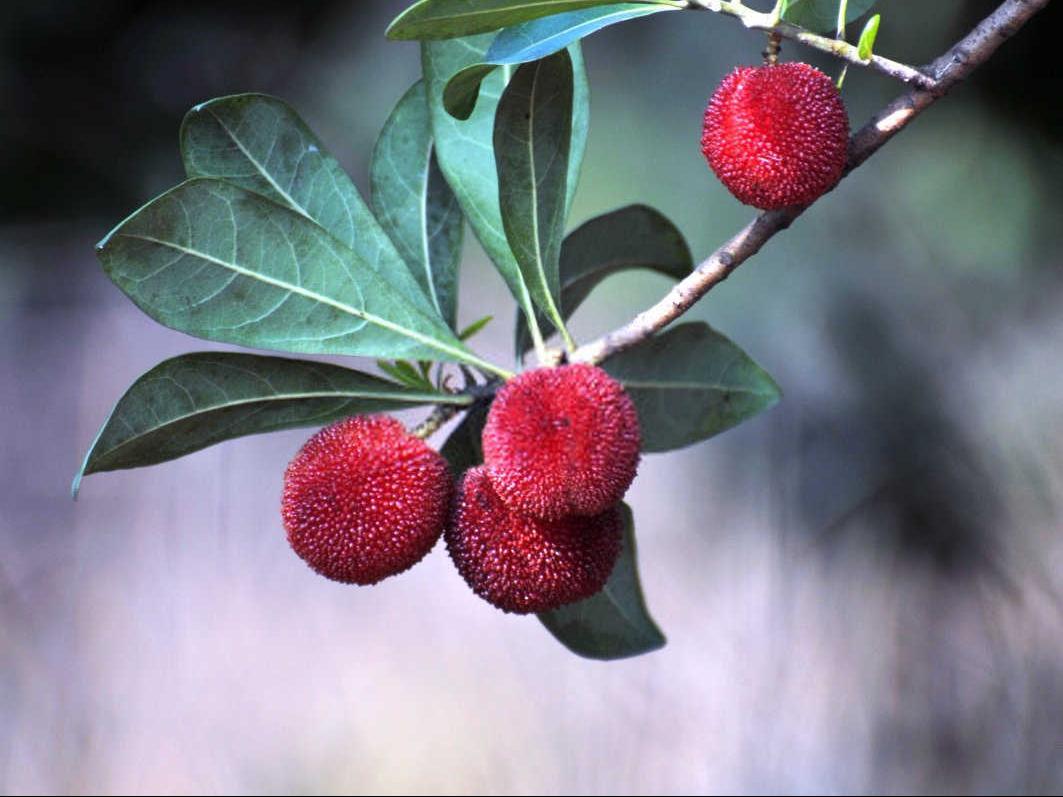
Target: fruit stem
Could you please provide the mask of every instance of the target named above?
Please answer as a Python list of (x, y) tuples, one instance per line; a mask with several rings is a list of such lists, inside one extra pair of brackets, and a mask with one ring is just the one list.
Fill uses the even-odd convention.
[(426, 439), (436, 432), (449, 420), (468, 408), (460, 405), (437, 405), (429, 416), (411, 431), (412, 436), (422, 439)]
[(782, 36), (776, 32), (769, 32), (767, 35), (767, 44), (765, 49), (762, 53), (765, 66), (775, 66), (778, 62), (779, 54), (781, 50)]

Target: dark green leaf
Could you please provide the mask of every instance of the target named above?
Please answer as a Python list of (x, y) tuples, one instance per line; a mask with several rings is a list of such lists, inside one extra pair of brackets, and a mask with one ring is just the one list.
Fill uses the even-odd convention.
[(566, 194), (573, 100), (573, 76), (571, 59), (565, 50), (548, 58), (518, 67), (499, 104), (495, 120), (494, 142), (499, 184), (499, 199), (506, 236), (530, 293), (538, 306), (568, 340), (560, 310), (559, 258), (567, 213)]
[[(786, 21), (815, 32), (833, 32), (836, 28), (839, 11), (838, 0), (790, 0), (788, 7), (783, 16)], [(877, 0), (849, 0), (846, 11), (846, 23), (851, 22), (865, 13), (874, 6)]]
[(447, 81), (443, 94), (443, 105), (449, 114), (459, 120), (466, 120), (473, 114), (483, 80), (496, 69), (496, 65), (478, 63), (467, 67), (461, 70)]
[(607, 360), (602, 367), (623, 384), (636, 405), (641, 425), (644, 452), (661, 452), (683, 447), (716, 435), (773, 406), (780, 398), (779, 389), (769, 375), (732, 342), (704, 323), (694, 322), (677, 326)]
[(467, 341), (488, 325), (493, 319), (494, 315), (487, 315), (470, 324), (459, 333), (459, 338), (463, 341)]
[(439, 314), (347, 175), (294, 110), (279, 99), (259, 94), (243, 94), (212, 100), (194, 107), (185, 117), (181, 130), (181, 149), (188, 177), (215, 177), (260, 194), (283, 205), (318, 223), (426, 314)]
[[(603, 5), (612, 5), (611, 0), (420, 0), (407, 9), (391, 23), (386, 34), (390, 39), (448, 39), (491, 31), (550, 15)], [(648, 4), (660, 4), (680, 7), (680, 3), (667, 0), (644, 0)]]
[[(631, 205), (591, 219), (569, 234), (564, 241), (560, 255), (561, 311), (566, 320), (572, 315), (596, 286), (608, 277), (623, 270), (648, 269), (676, 279), (681, 279), (689, 274), (694, 265), (690, 251), (680, 231), (661, 213), (645, 205)], [(518, 316), (516, 332), (516, 351), (520, 357), (532, 346), (524, 319)], [(545, 337), (551, 333), (552, 327), (545, 317), (540, 316), (540, 326)]]
[(602, 591), (588, 599), (539, 614), (539, 618), (549, 631), (572, 652), (591, 659), (614, 660), (644, 654), (663, 647), (667, 641), (647, 610), (638, 577), (633, 515), (627, 504), (620, 504), (624, 522), (623, 549), (614, 570)]
[(157, 198), (126, 219), (98, 245), (98, 254), (109, 277), (144, 311), (164, 325), (202, 338), (283, 351), (452, 360), (487, 366), (467, 349), (434, 313), (426, 314), (320, 226), (302, 215), (227, 182), (202, 178), (190, 180)]
[(440, 450), (441, 455), (447, 460), (456, 478), (467, 470), (483, 463), (483, 456), (481, 439), (490, 404), (486, 401), (481, 401), (471, 407), (461, 422), (452, 432)]
[(374, 149), (370, 171), (373, 205), (380, 222), (438, 312), (453, 328), (456, 322), (457, 278), (461, 252), (463, 218), (456, 198), (440, 172), (433, 153), (432, 134), (423, 81), (418, 81), (402, 98), (386, 122)]
[(878, 32), (881, 20), (881, 14), (874, 14), (865, 25), (859, 39), (858, 46), (858, 55), (863, 60), (867, 60), (871, 58), (875, 42)]
[(417, 405), (465, 401), (469, 399), (436, 392), (414, 391), (367, 374), (324, 363), (228, 352), (204, 352), (179, 356), (161, 363), (140, 377), (119, 401), (94, 442), (73, 485), (75, 495), (83, 474), (145, 466), (171, 460), (223, 441), (247, 435), (308, 426), (319, 426), (350, 415), (383, 412)]
[(444, 104), (449, 113), (459, 119), (467, 119), (475, 107), (481, 83), (497, 66), (526, 63), (551, 55), (576, 41), (609, 25), (668, 10), (675, 10), (675, 6), (626, 2), (558, 14), (503, 29), (495, 38), (485, 56), (485, 62), (467, 67), (449, 79), (444, 94)]
[[(500, 272), (523, 311), (528, 314), (533, 311), (532, 302), (506, 238), (499, 205), (499, 189), (493, 147), (494, 117), (505, 80), (505, 70), (498, 70), (485, 80), (475, 111), (467, 121), (458, 120), (448, 114), (442, 100), (446, 80), (461, 69), (482, 61), (492, 36), (487, 35), (464, 39), (425, 43), (422, 47), (423, 69), (427, 85), (437, 155), (441, 169), (458, 198), (466, 217), (485, 250)], [(579, 49), (574, 45), (568, 50), (573, 59), (575, 93), (567, 187), (567, 202), (571, 205), (585, 148), (588, 122), (588, 88)]]

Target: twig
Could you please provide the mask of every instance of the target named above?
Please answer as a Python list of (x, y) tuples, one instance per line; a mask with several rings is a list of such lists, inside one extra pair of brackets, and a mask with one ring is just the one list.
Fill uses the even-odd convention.
[(854, 64), (872, 69), (906, 83), (928, 89), (933, 87), (934, 79), (923, 71), (893, 60), (873, 54), (868, 60), (861, 58), (857, 47), (839, 39), (818, 35), (793, 24), (779, 20), (774, 12), (758, 12), (739, 3), (716, 0), (687, 0), (685, 7), (692, 10), (706, 10), (737, 18), (746, 28), (765, 31), (796, 42)]
[[(915, 88), (903, 94), (886, 106), (851, 137), (845, 175), (857, 168), (923, 111), (963, 80), (989, 58), (1037, 12), (1047, 6), (1049, 0), (1007, 0), (956, 45), (922, 71), (932, 80), (931, 88)], [(772, 237), (788, 227), (809, 206), (798, 206), (781, 210), (763, 212), (713, 253), (653, 306), (639, 314), (627, 324), (579, 348), (569, 358), (574, 361), (597, 363), (650, 337), (687, 311), (710, 290), (729, 276), (732, 271), (761, 249)]]
[(411, 435), (425, 440), (437, 431), (452, 418), (469, 408), (464, 405), (442, 404), (435, 406), (431, 414), (410, 432)]
[(435, 405), (429, 415), (419, 424), (410, 431), (411, 435), (423, 439), (427, 439), (440, 429), (450, 420), (460, 414), (469, 410), (478, 401), (493, 395), (504, 381), (493, 377), (484, 383), (477, 383), (470, 370), (463, 366), (462, 370), (465, 376), (465, 385), (460, 391), (454, 390), (450, 392), (468, 397), (471, 402), (463, 404), (451, 403)]

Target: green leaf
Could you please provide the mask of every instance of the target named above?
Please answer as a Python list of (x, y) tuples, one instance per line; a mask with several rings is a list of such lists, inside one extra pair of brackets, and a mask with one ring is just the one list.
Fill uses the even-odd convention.
[[(422, 44), (422, 58), (437, 155), (440, 167), (454, 191), (474, 232), (505, 281), (525, 314), (533, 312), (533, 304), (505, 235), (499, 203), (499, 188), (493, 148), (494, 117), (505, 80), (505, 70), (497, 70), (485, 80), (475, 111), (467, 121), (458, 120), (448, 114), (443, 104), (443, 93), (448, 78), (465, 67), (481, 62), (491, 39), (491, 35)], [(571, 206), (585, 147), (589, 114), (587, 82), (579, 49), (574, 45), (568, 50), (572, 57), (575, 77), (571, 143), (567, 182), (567, 203)]]
[(435, 391), (435, 388), (425, 374), (408, 361), (402, 360), (391, 362), (384, 360), (377, 360), (377, 366), (388, 375), (405, 386), (419, 390)]
[(861, 59), (866, 61), (872, 57), (874, 45), (876, 40), (881, 20), (881, 14), (874, 14), (867, 22), (861, 33), (858, 44), (858, 54)]
[(622, 382), (637, 407), (642, 433), (644, 452), (661, 452), (680, 448), (714, 436), (773, 406), (780, 398), (779, 388), (769, 375), (732, 342), (704, 323), (694, 322), (677, 326), (607, 360), (602, 367), (612, 376)]
[(607, 26), (663, 11), (676, 10), (676, 6), (626, 2), (569, 12), (526, 22), (500, 31), (486, 53), (484, 63), (470, 66), (460, 71), (448, 81), (444, 94), (444, 104), (450, 114), (460, 119), (467, 119), (475, 106), (482, 80), (500, 65), (525, 63), (549, 56), (578, 40)]
[(219, 98), (196, 106), (186, 115), (181, 128), (181, 151), (188, 177), (215, 177), (265, 196), (313, 220), (359, 256), (362, 261), (426, 314), (439, 314), (345, 172), (298, 115), (280, 99), (260, 94), (244, 94)]
[(453, 360), (500, 371), (472, 355), (436, 315), (427, 314), (319, 226), (303, 216), (250, 191), (219, 180), (200, 178), (188, 181), (157, 198), (126, 219), (98, 245), (98, 254), (109, 277), (146, 313), (164, 325), (206, 339), (284, 351)]
[[(815, 32), (833, 32), (836, 28), (838, 17), (838, 0), (790, 0), (788, 7), (783, 15), (783, 20)], [(847, 23), (859, 18), (874, 6), (877, 0), (849, 0), (845, 19)]]
[[(407, 9), (392, 22), (385, 35), (391, 39), (418, 39), (425, 40), (454, 38), (491, 31), (550, 15), (594, 7), (615, 4), (610, 0), (420, 0)], [(645, 4), (655, 4), (681, 7), (681, 3), (670, 0), (645, 0)]]
[(494, 315), (486, 315), (467, 326), (459, 334), (459, 339), (466, 341), (474, 336), (488, 325), (493, 319)]
[(381, 224), (439, 314), (452, 328), (456, 325), (457, 279), (461, 253), (463, 218), (457, 200), (439, 169), (433, 150), (431, 127), (423, 81), (418, 81), (403, 97), (387, 120), (374, 149), (370, 170), (373, 206)]
[(499, 199), (506, 236), (533, 299), (564, 337), (568, 347), (572, 348), (559, 308), (560, 296), (559, 260), (567, 213), (566, 194), (573, 100), (573, 76), (571, 59), (565, 50), (548, 58), (520, 66), (505, 91), (498, 106), (495, 123), (494, 142), (499, 184)]
[(464, 68), (451, 77), (446, 83), (443, 94), (443, 105), (449, 114), (459, 120), (466, 120), (473, 114), (483, 80), (497, 68), (495, 64), (477, 63)]
[(633, 516), (628, 504), (620, 504), (624, 525), (623, 548), (614, 570), (602, 591), (588, 599), (537, 615), (545, 627), (567, 648), (578, 655), (598, 660), (616, 660), (650, 652), (664, 646), (667, 641), (647, 610), (638, 576)]
[(232, 438), (291, 428), (322, 425), (352, 415), (382, 412), (425, 404), (468, 402), (469, 398), (434, 392), (414, 391), (367, 374), (324, 363), (230, 352), (205, 352), (182, 355), (165, 361), (138, 378), (116, 405), (90, 449), (73, 486), (75, 496), (83, 474), (146, 466), (171, 460)]
[(608, 26), (665, 11), (678, 10), (673, 4), (654, 4), (642, 2), (622, 2), (568, 12), (530, 21), (500, 30), (486, 54), (485, 61), (490, 64), (520, 64), (547, 57), (575, 42)]
[[(589, 220), (568, 235), (563, 242), (560, 258), (561, 308), (565, 320), (572, 315), (597, 285), (610, 276), (625, 270), (646, 269), (677, 279), (687, 276), (694, 267), (692, 255), (682, 233), (662, 214), (650, 207), (636, 204), (618, 209)], [(518, 357), (523, 355), (531, 346), (528, 330), (522, 318), (518, 316), (515, 339)], [(548, 336), (552, 329), (547, 319), (539, 317), (544, 336)]]
[(452, 432), (440, 450), (441, 455), (447, 460), (454, 475), (459, 476), (467, 470), (483, 463), (482, 443), (481, 438), (490, 405), (490, 401), (479, 401), (470, 408), (461, 422)]

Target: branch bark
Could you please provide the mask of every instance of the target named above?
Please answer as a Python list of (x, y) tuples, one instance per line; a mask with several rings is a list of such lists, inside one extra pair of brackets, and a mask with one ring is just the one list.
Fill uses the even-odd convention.
[[(933, 81), (928, 86), (912, 88), (889, 103), (851, 137), (847, 164), (843, 177), (861, 165), (928, 107), (940, 99), (987, 60), (1036, 13), (1048, 5), (1049, 0), (1007, 0), (953, 47), (921, 71)], [(686, 312), (714, 287), (724, 280), (739, 266), (756, 253), (777, 234), (790, 226), (809, 206), (763, 212), (703, 261), (659, 301), (623, 326), (578, 348), (569, 360), (596, 364), (647, 339)]]
[(718, 0), (687, 0), (686, 7), (690, 9), (702, 9), (737, 18), (746, 28), (768, 32), (828, 54), (853, 64), (868, 68), (909, 84), (924, 88), (932, 88), (935, 80), (925, 72), (902, 63), (873, 54), (867, 59), (861, 58), (857, 47), (842, 40), (819, 35), (792, 24), (779, 20), (773, 12), (760, 12), (737, 3)]

